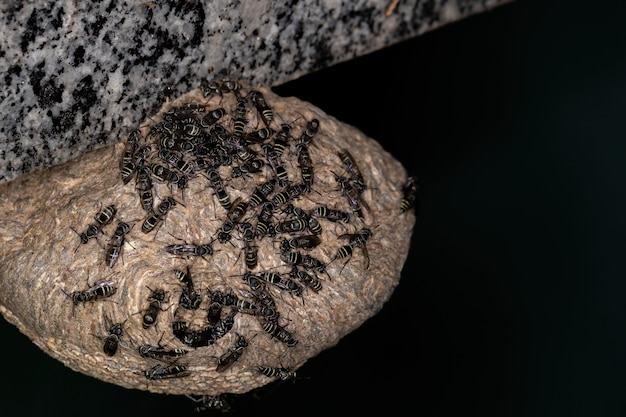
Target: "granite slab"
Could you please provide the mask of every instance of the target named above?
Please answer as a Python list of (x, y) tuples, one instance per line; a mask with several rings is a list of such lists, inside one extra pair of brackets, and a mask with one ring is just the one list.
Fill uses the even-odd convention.
[(152, 1), (142, 2), (121, 1), (81, 2), (63, 0), (54, 2), (34, 1), (3, 1), (0, 5), (0, 67), (2, 88), (0, 92), (0, 183), (9, 181), (24, 173), (62, 163), (93, 149), (118, 141), (148, 116), (155, 113), (164, 102), (200, 85), (204, 79), (231, 77), (245, 79), (249, 84), (276, 86), (306, 74), (368, 53), (506, 3), (513, 0), (320, 0), (304, 2), (289, 0)]

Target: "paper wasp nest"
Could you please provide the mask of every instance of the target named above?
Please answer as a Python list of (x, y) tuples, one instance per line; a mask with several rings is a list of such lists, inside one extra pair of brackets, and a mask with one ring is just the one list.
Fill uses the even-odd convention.
[(312, 357), (333, 345), (380, 310), (398, 283), (407, 256), (415, 217), (411, 208), (417, 185), (397, 161), (375, 141), (296, 98), (280, 98), (265, 88), (252, 89), (235, 81), (210, 82), (163, 107), (161, 112), (130, 131), (123, 141), (49, 170), (25, 175), (0, 187), (0, 278), (0, 309), (4, 316), (43, 350), (76, 371), (119, 385), (159, 393), (215, 396), (224, 393), (244, 393), (290, 374)]

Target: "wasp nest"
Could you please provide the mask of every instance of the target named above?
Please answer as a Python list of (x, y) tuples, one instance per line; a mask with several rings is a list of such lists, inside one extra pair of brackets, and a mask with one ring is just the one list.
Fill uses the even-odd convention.
[(0, 311), (39, 347), (74, 370), (121, 386), (159, 393), (214, 396), (224, 393), (244, 393), (280, 378), (288, 378), (311, 357), (328, 348), (380, 310), (397, 285), (408, 252), (415, 216), (411, 209), (417, 185), (398, 162), (375, 141), (299, 99), (278, 97), (266, 88), (251, 89), (235, 81), (211, 82), (164, 106), (161, 112), (129, 132), (121, 143), (98, 150), (50, 170), (28, 174), (0, 187), (0, 235), (3, 243), (0, 258)]

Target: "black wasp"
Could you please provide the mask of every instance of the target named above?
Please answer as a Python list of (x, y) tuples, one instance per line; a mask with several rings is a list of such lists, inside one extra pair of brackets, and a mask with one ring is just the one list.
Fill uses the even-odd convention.
[(274, 378), (278, 377), (279, 379), (283, 381), (296, 378), (296, 372), (289, 368), (279, 367), (272, 367), (259, 365), (258, 369), (260, 373), (270, 378)]
[(241, 357), (244, 352), (244, 350), (249, 344), (245, 337), (237, 334), (237, 339), (233, 347), (219, 357), (217, 361), (217, 365), (216, 372), (223, 372), (228, 369)]
[[(112, 222), (117, 212), (117, 207), (113, 204), (106, 207), (95, 215), (94, 218), (97, 222), (89, 224), (85, 232), (80, 233), (72, 228), (75, 232), (79, 235), (81, 244), (86, 244), (91, 238), (96, 238), (98, 233), (101, 232), (102, 228)], [(73, 251), (76, 252), (80, 246), (80, 245)]]
[(147, 216), (142, 225), (142, 232), (148, 233), (156, 229), (164, 220), (166, 216), (171, 209), (178, 204), (176, 200), (172, 197), (168, 196), (160, 202), (156, 209), (152, 213)]
[(335, 209), (331, 209), (326, 206), (321, 205), (310, 211), (309, 213), (312, 217), (323, 218), (332, 222), (338, 222), (349, 223), (350, 219), (349, 213)]
[(211, 187), (214, 191), (214, 193), (217, 197), (220, 204), (224, 209), (229, 210), (232, 204), (230, 197), (226, 191), (222, 180), (217, 170), (213, 168), (209, 168), (206, 173)]
[(105, 262), (108, 267), (113, 268), (122, 254), (122, 250), (125, 242), (125, 237), (131, 231), (131, 227), (128, 223), (120, 221), (117, 226), (113, 236), (110, 241), (107, 247), (106, 252)]
[(300, 266), (308, 270), (312, 270), (323, 273), (326, 273), (326, 269), (327, 265), (319, 259), (312, 256), (306, 254), (302, 254), (298, 251), (289, 251), (280, 255), (281, 259), (292, 266)]
[(403, 196), (400, 203), (400, 212), (404, 213), (408, 211), (414, 207), (417, 199), (418, 185), (418, 177), (413, 175), (409, 176), (402, 189), (403, 193)]
[(353, 252), (353, 249), (358, 247), (362, 249), (364, 257), (365, 263), (364, 269), (369, 269), (369, 258), (366, 243), (368, 239), (372, 236), (372, 232), (370, 228), (363, 228), (360, 232), (356, 233), (348, 234), (344, 234), (337, 237), (342, 238), (349, 238), (349, 244), (340, 247), (337, 252), (333, 260), (347, 258), (344, 268)]
[(114, 356), (117, 352), (120, 340), (123, 335), (122, 325), (126, 322), (123, 322), (114, 324), (110, 326), (109, 331), (109, 335), (105, 339), (103, 347), (103, 351), (106, 355), (110, 356)]
[(162, 346), (161, 344), (162, 334), (161, 338), (156, 346), (145, 344), (139, 346), (138, 351), (141, 357), (145, 358), (149, 358), (161, 360), (176, 359), (181, 357), (188, 353), (188, 351), (180, 348), (170, 349), (169, 350)]
[(147, 379), (154, 380), (159, 380), (164, 379), (181, 377), (189, 375), (188, 366), (186, 365), (169, 365), (165, 366), (161, 364), (157, 364), (151, 368), (144, 371), (144, 375)]
[(107, 298), (116, 293), (117, 289), (113, 280), (104, 280), (96, 283), (91, 286), (86, 290), (82, 291), (74, 291), (69, 294), (62, 290), (67, 296), (71, 298), (74, 305), (78, 305), (79, 303), (83, 303), (97, 301), (98, 299)]
[(254, 243), (255, 237), (255, 232), (253, 226), (249, 222), (245, 222), (241, 224), (243, 231), (242, 235), (244, 242), (244, 249), (245, 263), (248, 269), (256, 269), (258, 262), (258, 246)]
[(141, 133), (139, 129), (134, 129), (128, 136), (120, 163), (121, 178), (124, 184), (127, 184), (131, 179), (137, 168), (135, 161), (135, 154), (139, 144), (139, 140), (141, 137)]
[(347, 149), (343, 149), (337, 152), (337, 154), (343, 163), (345, 167), (354, 186), (359, 194), (365, 190), (366, 186), (362, 175), (360, 170), (356, 164), (355, 160), (351, 154)]
[(189, 244), (174, 244), (166, 246), (165, 250), (169, 253), (174, 255), (181, 256), (197, 256), (202, 258), (206, 260), (205, 255), (209, 255), (209, 256), (213, 254), (213, 249), (211, 243), (199, 245)]
[(202, 299), (201, 295), (195, 290), (194, 284), (192, 280), (189, 266), (187, 266), (186, 271), (178, 270), (174, 270), (175, 275), (178, 280), (184, 285), (180, 298), (179, 304), (180, 306), (189, 310), (193, 310), (198, 309), (201, 303)]
[(210, 289), (206, 289), (208, 293), (210, 302), (209, 306), (207, 310), (207, 321), (210, 326), (214, 326), (221, 320), (221, 316), (222, 308), (225, 303), (225, 294), (220, 291), (211, 291)]
[(287, 345), (289, 347), (293, 347), (297, 345), (298, 341), (294, 338), (292, 334), (286, 330), (286, 329), (275, 322), (269, 321), (265, 321), (262, 325), (263, 330), (271, 336), (276, 338)]
[(317, 246), (322, 242), (318, 235), (313, 234), (311, 235), (302, 235), (294, 237), (289, 239), (285, 238), (281, 241), (280, 247), (282, 252), (287, 252), (301, 248), (304, 249), (311, 249)]
[(226, 394), (215, 395), (217, 396), (204, 395), (199, 398), (194, 397), (189, 395), (186, 396), (193, 401), (200, 404), (193, 409), (197, 412), (203, 412), (212, 410), (219, 411), (223, 413), (229, 412), (231, 408), (230, 404), (226, 401)]
[(316, 133), (318, 132), (320, 123), (318, 119), (314, 118), (307, 122), (306, 127), (302, 133), (300, 137), (300, 141), (305, 144), (310, 144), (312, 141)]
[(148, 299), (149, 305), (143, 316), (142, 325), (144, 329), (148, 329), (155, 324), (159, 312), (163, 311), (161, 306), (164, 301), (166, 293), (163, 289), (152, 290), (149, 288), (152, 292)]
[(316, 292), (319, 292), (322, 288), (321, 282), (311, 275), (306, 272), (307, 271), (300, 270), (294, 265), (290, 273), (290, 278), (298, 280), (311, 289)]
[(254, 90), (249, 93), (248, 97), (256, 108), (263, 121), (266, 126), (270, 125), (274, 118), (274, 114), (270, 106), (266, 102), (264, 97), (262, 93), (258, 91)]
[(339, 185), (341, 191), (347, 199), (352, 211), (357, 217), (362, 218), (364, 217), (363, 212), (363, 208), (370, 210), (370, 208), (366, 201), (362, 198), (361, 193), (351, 180), (346, 177), (335, 174), (335, 179)]

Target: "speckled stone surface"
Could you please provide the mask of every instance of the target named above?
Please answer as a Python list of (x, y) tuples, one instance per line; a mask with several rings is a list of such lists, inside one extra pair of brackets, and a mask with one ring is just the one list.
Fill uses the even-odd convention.
[(119, 140), (149, 114), (155, 113), (167, 99), (199, 86), (203, 79), (233, 77), (247, 79), (251, 84), (275, 86), (309, 73), (376, 50), (471, 15), (507, 3), (512, 0), (428, 0), (274, 1), (159, 1), (142, 3), (113, 0), (97, 2), (53, 1), (4, 1), (0, 3), (0, 71), (2, 75), (0, 94), (0, 183), (8, 181), (23, 173), (65, 162), (85, 152)]

